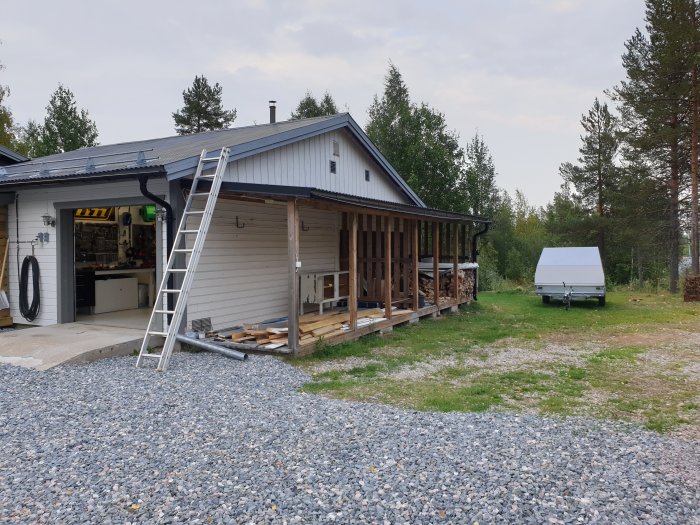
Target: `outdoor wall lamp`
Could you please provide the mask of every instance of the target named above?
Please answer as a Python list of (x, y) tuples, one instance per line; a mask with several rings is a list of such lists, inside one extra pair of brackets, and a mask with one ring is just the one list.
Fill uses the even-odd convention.
[(55, 218), (47, 214), (43, 215), (42, 214), (43, 225), (46, 226), (50, 226), (54, 227), (56, 223), (56, 222)]

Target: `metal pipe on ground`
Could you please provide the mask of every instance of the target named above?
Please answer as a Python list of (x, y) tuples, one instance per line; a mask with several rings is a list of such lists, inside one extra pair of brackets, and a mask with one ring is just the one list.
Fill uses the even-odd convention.
[(186, 344), (209, 351), (220, 354), (227, 357), (242, 361), (246, 360), (249, 356), (245, 353), (234, 350), (221, 347), (205, 341), (190, 338), (184, 335), (177, 335), (176, 339), (181, 343)]

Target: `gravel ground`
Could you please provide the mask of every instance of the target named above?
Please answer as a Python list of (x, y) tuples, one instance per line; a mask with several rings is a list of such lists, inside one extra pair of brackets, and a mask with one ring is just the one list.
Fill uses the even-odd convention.
[(700, 466), (698, 442), (676, 441), (628, 426), (577, 419), (561, 420), (501, 413), (463, 414), (418, 413), (382, 406), (333, 400), (295, 392), (306, 379), (305, 374), (273, 358), (254, 357), (244, 363), (206, 354), (176, 354), (167, 374), (134, 369), (135, 358), (110, 359), (88, 365), (68, 366), (42, 372), (0, 365), (0, 522), (43, 523), (395, 523), (699, 523), (700, 496), (696, 476)]

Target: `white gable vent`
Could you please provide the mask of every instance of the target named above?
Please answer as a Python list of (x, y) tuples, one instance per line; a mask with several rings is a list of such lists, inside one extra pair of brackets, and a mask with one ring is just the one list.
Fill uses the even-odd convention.
[(335, 140), (332, 140), (332, 152), (333, 156), (335, 156), (339, 157), (340, 152), (339, 149), (339, 142)]

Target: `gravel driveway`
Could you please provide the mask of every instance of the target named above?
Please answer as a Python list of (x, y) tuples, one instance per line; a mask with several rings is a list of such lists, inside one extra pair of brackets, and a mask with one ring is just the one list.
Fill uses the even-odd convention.
[(206, 354), (176, 354), (167, 374), (134, 369), (135, 358), (120, 358), (40, 372), (0, 365), (0, 522), (45, 523), (412, 523), (699, 523), (700, 496), (696, 477), (700, 462), (699, 443), (676, 441), (631, 427), (577, 419), (560, 420), (510, 414), (438, 414), (410, 412), (383, 406), (332, 400), (295, 392), (307, 376), (275, 358), (254, 357), (244, 363)]

